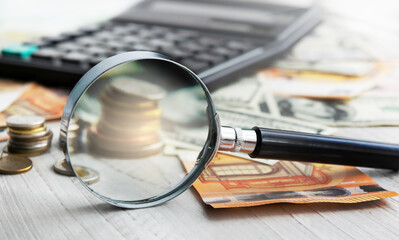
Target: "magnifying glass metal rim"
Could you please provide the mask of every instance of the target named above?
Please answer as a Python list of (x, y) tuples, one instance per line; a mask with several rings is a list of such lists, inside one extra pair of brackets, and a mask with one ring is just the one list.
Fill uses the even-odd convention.
[[(65, 133), (60, 139), (65, 154), (65, 158), (67, 162), (72, 168), (75, 174), (83, 185), (93, 194), (100, 199), (118, 207), (129, 208), (142, 208), (149, 207), (166, 202), (179, 195), (189, 188), (200, 175), (216, 154), (220, 143), (220, 131), (221, 127), (219, 118), (217, 114), (209, 92), (207, 88), (199, 77), (186, 67), (169, 59), (165, 56), (157, 53), (145, 51), (135, 51), (131, 52), (124, 52), (106, 59), (96, 65), (92, 68), (80, 79), (71, 92), (65, 106), (61, 120), (61, 131)], [(112, 68), (124, 63), (128, 62), (144, 60), (152, 60), (164, 61), (176, 65), (189, 74), (202, 88), (206, 96), (208, 104), (209, 126), (210, 126), (207, 140), (194, 167), (176, 186), (169, 190), (154, 197), (146, 199), (134, 201), (116, 200), (102, 195), (96, 192), (92, 189), (80, 179), (74, 169), (69, 155), (68, 144), (68, 132), (69, 124), (74, 113), (76, 106), (80, 99), (90, 86), (103, 74)]]

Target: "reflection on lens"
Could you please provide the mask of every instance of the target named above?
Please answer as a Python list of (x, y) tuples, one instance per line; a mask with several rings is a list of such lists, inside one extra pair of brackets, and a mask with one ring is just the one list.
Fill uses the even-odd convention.
[(177, 156), (164, 152), (165, 147), (181, 142), (185, 144), (191, 144), (197, 150), (199, 155), (208, 137), (209, 123), (207, 112), (208, 103), (204, 90), (192, 76), (183, 69), (170, 62), (158, 60), (140, 60), (119, 65), (102, 74), (86, 91), (79, 100), (73, 113), (74, 125), (79, 124), (80, 134), (78, 138), (74, 134), (68, 135), (67, 144), (76, 151), (69, 151), (69, 157), (72, 165), (85, 166), (99, 173), (99, 181), (88, 185), (91, 189), (102, 196), (116, 200), (125, 201), (138, 201), (164, 194), (177, 185), (187, 175)]

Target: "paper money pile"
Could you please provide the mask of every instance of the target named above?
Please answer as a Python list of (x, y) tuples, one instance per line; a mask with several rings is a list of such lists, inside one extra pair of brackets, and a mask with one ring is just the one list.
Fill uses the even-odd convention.
[(5, 79), (0, 79), (0, 141), (8, 140), (8, 135), (6, 131), (6, 119), (11, 116), (16, 115), (38, 115), (43, 117), (47, 120), (59, 119), (61, 115), (69, 93), (65, 90), (56, 90), (47, 88), (34, 83), (22, 83)]
[[(248, 160), (239, 157), (218, 153), (212, 162), (200, 177), (194, 184), (194, 186), (200, 194), (204, 202), (216, 208), (239, 207), (255, 206), (259, 205), (283, 202), (290, 203), (308, 203), (321, 202), (352, 203), (375, 200), (389, 197), (398, 196), (397, 192), (387, 191), (381, 187), (370, 177), (353, 167), (317, 164), (310, 164), (298, 162), (279, 161), (273, 165), (269, 165)], [(179, 156), (183, 161), (187, 169), (191, 169), (192, 161), (189, 154), (181, 152)]]
[[(399, 66), (398, 62), (389, 57), (374, 54), (371, 50), (381, 46), (375, 46), (376, 42), (373, 32), (366, 32), (348, 19), (329, 18), (324, 22), (311, 34), (298, 43), (286, 57), (276, 62), (272, 67), (260, 70), (255, 76), (246, 78), (212, 93), (212, 97), (223, 125), (250, 128), (255, 126), (323, 134), (333, 134), (338, 127), (370, 127), (374, 126), (399, 125), (399, 84), (396, 80), (398, 74), (393, 70)], [(268, 160), (254, 160), (243, 154), (223, 152), (218, 154), (194, 185), (205, 202), (216, 208), (250, 206), (281, 202), (301, 203), (322, 202), (332, 202), (349, 203), (366, 201), (395, 196), (399, 194), (381, 188), (368, 176), (353, 167)], [(194, 149), (200, 149), (194, 136), (184, 132), (173, 142), (169, 142), (168, 153), (178, 155), (188, 172), (192, 167), (196, 158)]]

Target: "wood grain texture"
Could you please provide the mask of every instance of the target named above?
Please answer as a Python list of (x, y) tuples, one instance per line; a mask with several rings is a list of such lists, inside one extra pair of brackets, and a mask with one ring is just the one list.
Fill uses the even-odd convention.
[[(54, 138), (52, 150), (44, 155), (32, 158), (34, 165), (32, 171), (19, 175), (0, 175), (0, 239), (395, 239), (399, 238), (399, 203), (397, 198), (354, 204), (278, 204), (247, 208), (225, 209), (214, 209), (204, 204), (196, 191), (192, 188), (173, 200), (157, 207), (135, 210), (123, 210), (104, 203), (89, 193), (76, 178), (57, 175), (52, 169), (53, 163), (64, 156), (58, 147), (58, 139)], [(340, 130), (339, 135), (343, 136), (394, 142), (399, 143), (399, 128), (365, 128), (357, 129), (348, 128)], [(382, 186), (391, 190), (399, 191), (399, 174), (385, 170), (361, 169), (371, 176)], [(58, 123), (49, 124), (57, 137), (58, 135)]]

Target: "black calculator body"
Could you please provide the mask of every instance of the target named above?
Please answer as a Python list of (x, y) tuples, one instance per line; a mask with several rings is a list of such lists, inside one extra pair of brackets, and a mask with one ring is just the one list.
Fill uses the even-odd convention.
[(0, 76), (23, 78), (53, 85), (74, 85), (84, 73), (103, 59), (122, 52), (139, 50), (159, 52), (186, 66), (198, 74), (211, 90), (218, 88), (261, 66), (265, 66), (268, 62), (287, 50), (296, 42), (320, 22), (320, 12), (316, 6), (308, 7), (295, 7), (265, 3), (261, 1), (227, 0), (146, 0), (137, 4), (118, 16), (106, 22), (91, 26), (83, 27), (75, 31), (63, 33), (57, 36), (45, 37), (34, 41), (3, 47), (0, 59)]

